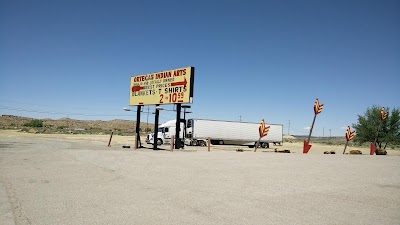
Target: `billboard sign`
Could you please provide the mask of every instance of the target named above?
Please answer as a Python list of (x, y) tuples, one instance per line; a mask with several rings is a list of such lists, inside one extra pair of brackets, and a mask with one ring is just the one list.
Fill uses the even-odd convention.
[(130, 80), (130, 97), (129, 106), (165, 104), (186, 103), (191, 103), (193, 96), (194, 71), (194, 67), (186, 67), (177, 69), (152, 73), (136, 76), (132, 76)]

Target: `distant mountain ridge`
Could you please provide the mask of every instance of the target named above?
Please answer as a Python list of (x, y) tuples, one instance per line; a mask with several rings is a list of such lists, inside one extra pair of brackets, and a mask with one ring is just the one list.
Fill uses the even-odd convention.
[[(91, 133), (106, 132), (112, 130), (117, 132), (128, 133), (134, 133), (136, 125), (136, 121), (126, 120), (112, 120), (108, 121), (96, 120), (77, 120), (69, 118), (65, 118), (55, 119), (43, 118), (45, 119), (38, 119), (39, 120), (43, 121), (43, 129), (47, 129), (47, 131), (58, 131), (62, 130), (75, 131), (94, 131)], [(25, 124), (37, 119), (38, 118), (33, 118), (23, 117), (11, 115), (2, 115), (0, 118), (0, 129), (21, 129), (26, 128)], [(154, 124), (141, 123), (140, 125), (141, 131), (145, 132), (148, 131), (152, 131), (154, 127)]]

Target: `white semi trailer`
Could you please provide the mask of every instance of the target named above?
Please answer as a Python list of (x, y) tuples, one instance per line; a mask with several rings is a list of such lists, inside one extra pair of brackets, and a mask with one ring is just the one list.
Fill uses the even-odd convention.
[[(225, 144), (232, 145), (244, 145), (251, 148), (255, 146), (259, 138), (258, 128), (260, 124), (258, 123), (239, 122), (202, 119), (189, 119), (187, 122), (186, 131), (184, 128), (184, 123), (181, 123), (180, 136), (181, 140), (185, 142), (186, 145), (192, 145), (205, 146), (209, 137), (212, 145), (221, 145)], [(264, 148), (268, 148), (270, 143), (279, 144), (283, 144), (283, 125), (275, 124), (265, 124), (270, 127), (268, 135), (260, 140), (260, 146)], [(175, 126), (176, 126), (175, 120), (171, 120), (159, 126), (158, 135), (158, 144), (169, 143), (172, 135), (175, 135), (176, 130)], [(154, 134), (148, 134), (147, 137), (146, 142), (150, 144), (154, 144)]]
[[(202, 145), (209, 137), (211, 141), (211, 144), (218, 145), (228, 144), (229, 145), (245, 145), (251, 148), (255, 146), (259, 138), (259, 133), (258, 129), (260, 125), (259, 123), (240, 122), (230, 121), (225, 121), (201, 119), (190, 119), (187, 124), (186, 137), (186, 142), (190, 145)], [(270, 127), (268, 135), (260, 139), (260, 146), (264, 148), (269, 148), (269, 143), (278, 144), (283, 144), (283, 125), (275, 124), (265, 124)]]

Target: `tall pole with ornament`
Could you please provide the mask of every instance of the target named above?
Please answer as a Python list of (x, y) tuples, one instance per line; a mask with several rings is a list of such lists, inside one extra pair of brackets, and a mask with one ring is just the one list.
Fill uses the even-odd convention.
[(270, 126), (265, 127), (265, 122), (263, 118), (262, 120), (259, 127), (259, 139), (255, 147), (255, 150), (254, 151), (255, 153), (260, 143), (261, 138), (267, 136), (268, 132), (269, 132)]
[(380, 121), (376, 134), (375, 138), (373, 143), (371, 143), (370, 148), (370, 155), (371, 155), (375, 154), (376, 150), (376, 143), (379, 135), (379, 131), (380, 131), (384, 120), (387, 118), (388, 114), (388, 112), (385, 112), (385, 108), (383, 107), (382, 106), (380, 113)]
[(344, 149), (343, 153), (344, 155), (349, 141), (353, 139), (355, 135), (355, 131), (351, 131), (350, 126), (348, 126), (346, 132), (346, 141), (347, 139)]
[(314, 104), (314, 117), (310, 131), (307, 141), (304, 140), (303, 151), (304, 154), (307, 154), (310, 149), (312, 145), (309, 144), (313, 128), (315, 123), (316, 117), (318, 114), (322, 112), (324, 105), (325, 104), (320, 104), (318, 98), (317, 98)]

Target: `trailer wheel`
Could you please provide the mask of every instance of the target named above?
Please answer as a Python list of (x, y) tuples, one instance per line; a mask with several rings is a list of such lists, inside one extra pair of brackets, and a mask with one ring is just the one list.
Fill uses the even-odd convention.
[(261, 146), (263, 148), (269, 148), (269, 143), (263, 142)]
[(162, 139), (158, 139), (157, 142), (157, 144), (158, 146), (163, 144), (163, 143)]
[(201, 140), (200, 142), (199, 140), (199, 146), (203, 146), (202, 147), (206, 146), (206, 142)]
[(220, 145), (224, 145), (224, 141), (223, 140), (219, 140), (221, 141), (218, 141), (219, 146)]

